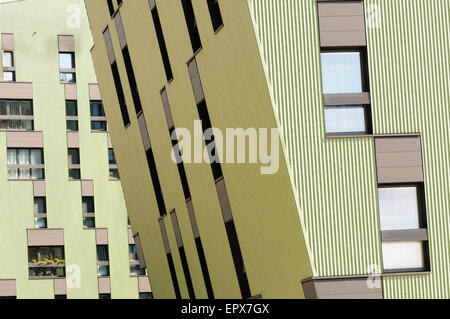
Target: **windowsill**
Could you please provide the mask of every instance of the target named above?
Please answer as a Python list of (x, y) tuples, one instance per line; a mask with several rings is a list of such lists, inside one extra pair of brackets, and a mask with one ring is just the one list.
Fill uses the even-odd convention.
[(8, 178), (8, 181), (19, 181), (17, 182), (24, 181), (45, 181), (45, 179), (12, 179)]
[(91, 133), (109, 133), (109, 131), (105, 130), (107, 131), (99, 130), (91, 130)]
[(115, 182), (119, 181), (120, 183), (120, 179), (118, 179), (110, 178), (109, 181)]
[(400, 276), (421, 275), (431, 275), (432, 271), (417, 271), (411, 272), (403, 271), (401, 272), (383, 273), (379, 274), (375, 274), (355, 275), (335, 276), (315, 277), (313, 277), (307, 278), (303, 280), (302, 279), (302, 283), (307, 282), (313, 280), (334, 280), (359, 279), (371, 277), (383, 277)]
[(66, 277), (50, 276), (37, 276), (35, 277), (30, 277), (27, 279), (32, 280), (40, 280), (57, 279), (66, 279)]
[(70, 82), (60, 81), (60, 84), (75, 84), (78, 82)]
[(224, 27), (224, 24), (223, 24), (215, 30), (214, 33), (215, 34), (219, 33)]

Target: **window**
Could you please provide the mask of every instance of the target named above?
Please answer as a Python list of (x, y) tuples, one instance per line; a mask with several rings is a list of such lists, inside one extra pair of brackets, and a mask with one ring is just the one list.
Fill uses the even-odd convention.
[(200, 36), (198, 30), (197, 24), (191, 0), (181, 0), (185, 17), (192, 48), (194, 53), (201, 49), (202, 44), (201, 43)]
[(67, 130), (70, 131), (78, 131), (78, 118), (77, 101), (73, 100), (66, 100), (66, 118)]
[(135, 109), (136, 113), (137, 114), (138, 114), (142, 111), (142, 107), (139, 93), (136, 80), (135, 75), (133, 68), (129, 51), (127, 46), (126, 46), (122, 49), (122, 53), (124, 61), (128, 79), (129, 84)]
[(385, 271), (401, 271), (407, 269), (410, 271), (422, 271), (425, 269), (424, 250), (423, 243), (419, 241), (407, 241), (403, 242), (382, 242), (383, 262), (383, 267)]
[(72, 52), (60, 52), (59, 54), (60, 76), (60, 81), (63, 82), (73, 83), (76, 82), (75, 67), (75, 54)]
[(417, 191), (416, 187), (384, 187), (378, 189), (379, 199), (379, 205), (381, 226), (381, 230), (416, 229), (420, 227), (418, 202)]
[(0, 100), (0, 130), (26, 130), (30, 131), (34, 130), (34, 126), (33, 105), (31, 100)]
[(213, 27), (213, 29), (215, 32), (219, 30), (223, 25), (223, 22), (219, 5), (218, 0), (207, 0), (208, 7)]
[(7, 150), (8, 166), (8, 179), (37, 179), (41, 180), (44, 179), (44, 168), (43, 149), (17, 149), (11, 148)]
[(109, 150), (108, 148), (109, 167), (109, 178), (113, 180), (121, 179), (120, 178), (118, 168), (115, 157), (114, 151), (111, 147)]
[(99, 294), (99, 299), (111, 299), (111, 294)]
[(151, 10), (154, 26), (158, 41), (161, 55), (163, 62), (164, 67), (167, 81), (171, 81), (173, 79), (173, 75), (169, 58), (165, 41), (159, 16), (157, 8), (155, 3), (155, 5)]
[(354, 133), (367, 134), (366, 119), (366, 108), (363, 106), (325, 106), (325, 126), (327, 134), (344, 134), (349, 133), (356, 134)]
[(110, 275), (109, 266), (109, 257), (108, 246), (106, 245), (97, 245), (97, 257), (98, 271), (98, 275), (99, 277), (104, 276), (108, 276)]
[(152, 149), (151, 148), (146, 151), (146, 153), (147, 161), (153, 185), (155, 195), (159, 210), (160, 216), (162, 216), (166, 215), (166, 209), (164, 199), (160, 182)]
[(80, 160), (79, 149), (77, 148), (69, 148), (68, 150), (68, 154), (69, 174), (69, 179), (74, 180), (78, 180), (81, 178), (80, 167)]
[(4, 51), (3, 54), (3, 67), (14, 67), (14, 63), (13, 52), (9, 51)]
[(134, 244), (130, 244), (129, 247), (130, 268), (130, 274), (133, 275), (145, 275), (145, 268), (141, 268), (140, 265), (136, 247)]
[(107, 0), (108, 9), (109, 9), (110, 16), (113, 16), (115, 11), (114, 8), (112, 0)]
[(122, 86), (118, 69), (117, 64), (115, 61), (111, 66), (114, 81), (116, 89), (116, 92), (118, 96), (119, 104), (121, 112), (124, 125), (126, 127), (129, 123), (130, 125), (130, 120), (126, 104), (126, 102)]
[(84, 196), (83, 195), (82, 200), (83, 224), (84, 228), (95, 228), (95, 212), (94, 201), (94, 197), (90, 196)]
[(67, 295), (55, 295), (55, 299), (67, 299)]
[(16, 81), (15, 75), (14, 54), (12, 51), (4, 51), (3, 54), (3, 81), (7, 81), (11, 82)]
[(322, 71), (323, 89), (323, 93), (326, 94), (353, 93), (362, 93), (361, 57), (359, 52), (326, 52), (321, 54)]
[(47, 215), (46, 198), (44, 197), (34, 197), (34, 208), (35, 224), (35, 228), (47, 228)]
[(64, 246), (57, 246), (41, 247), (36, 247), (28, 247), (29, 273), (30, 278), (42, 277), (46, 279), (49, 278), (65, 277), (65, 269)]
[(103, 105), (101, 101), (90, 101), (91, 124), (91, 130), (94, 131), (107, 131), (107, 123), (106, 116), (104, 110)]
[(153, 296), (154, 295), (150, 292), (148, 293), (139, 293), (139, 299), (154, 299)]

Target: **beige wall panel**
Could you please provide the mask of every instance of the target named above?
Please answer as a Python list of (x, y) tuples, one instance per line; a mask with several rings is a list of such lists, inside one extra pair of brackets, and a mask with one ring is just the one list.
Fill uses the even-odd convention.
[(151, 289), (149, 278), (146, 276), (139, 276), (138, 278), (139, 292), (141, 293), (145, 293), (153, 291)]
[(74, 36), (70, 35), (59, 35), (58, 38), (59, 51), (62, 52), (75, 52), (75, 41)]
[(91, 180), (82, 180), (81, 183), (82, 192), (82, 196), (94, 196), (94, 182)]
[(365, 93), (361, 93), (339, 94), (325, 94), (324, 97), (324, 105), (336, 106), (341, 105), (365, 105), (370, 104), (370, 94), (366, 92)]
[(64, 246), (64, 231), (61, 229), (27, 229), (28, 243), (29, 246)]
[(0, 82), (0, 98), (5, 99), (33, 99), (33, 88), (32, 83), (9, 82)]
[(366, 46), (366, 42), (365, 31), (345, 31), (343, 32), (320, 32), (320, 43), (321, 47), (329, 47), (350, 46)]
[(98, 280), (99, 292), (100, 294), (104, 294), (111, 293), (110, 278), (108, 277), (99, 277)]
[(108, 245), (108, 231), (109, 230), (101, 228), (103, 229), (96, 229), (96, 244), (99, 245)]
[(116, 59), (111, 39), (109, 28), (103, 33), (103, 35), (104, 39), (108, 56), (110, 63), (110, 64), (114, 63)]
[(80, 144), (79, 143), (79, 132), (67, 132), (67, 142), (68, 148), (79, 148)]
[(35, 197), (45, 197), (46, 195), (46, 185), (45, 181), (34, 181), (33, 184), (33, 192)]
[(65, 99), (68, 100), (77, 100), (77, 88), (76, 84), (66, 84), (64, 85), (65, 89)]
[(90, 100), (101, 100), (101, 96), (100, 91), (98, 84), (89, 84), (89, 96)]
[(320, 31), (322, 32), (353, 31), (365, 31), (365, 20), (363, 15), (359, 16), (355, 16), (333, 17), (320, 17), (319, 24)]
[(0, 297), (11, 297), (16, 296), (16, 280), (12, 279), (14, 280), (0, 280)]
[(318, 299), (383, 299), (380, 278), (375, 279), (378, 283), (376, 284), (371, 282), (375, 288), (369, 288), (367, 278), (362, 278), (360, 279), (349, 279), (327, 280), (320, 280), (314, 281), (316, 291)]
[(233, 218), (230, 205), (228, 196), (225, 184), (223, 179), (220, 179), (220, 180), (216, 182), (216, 187), (222, 212), (224, 221), (225, 222), (231, 221)]
[(138, 118), (138, 121), (141, 135), (143, 144), (144, 146), (144, 150), (146, 150), (146, 151), (151, 148), (150, 140), (149, 136), (145, 119), (143, 112)]
[(198, 69), (197, 63), (195, 59), (193, 59), (188, 65), (188, 69), (195, 98), (197, 104), (199, 103), (205, 98), (202, 86)]
[(376, 138), (375, 141), (376, 153), (399, 152), (421, 152), (420, 136), (414, 136), (412, 137), (396, 137), (380, 138)]
[(2, 36), (2, 50), (7, 51), (14, 51), (14, 34), (8, 33), (3, 33)]
[(398, 183), (419, 182), (423, 182), (424, 180), (423, 172), (421, 167), (396, 167), (394, 168), (381, 168), (377, 170), (378, 178), (378, 183)]
[(364, 10), (363, 1), (346, 1), (344, 2), (336, 1), (336, 3), (328, 2), (324, 2), (320, 1), (318, 4), (319, 12), (319, 17), (326, 17), (349, 16), (357, 16), (364, 15)]
[(120, 45), (122, 50), (127, 44), (126, 39), (123, 27), (123, 25), (120, 13), (119, 11), (115, 16), (114, 18), (118, 36)]
[(175, 127), (174, 126), (174, 124), (171, 112), (167, 94), (167, 92), (164, 88), (161, 93), (161, 97), (163, 105), (167, 123), (169, 128)]
[(67, 294), (66, 279), (64, 278), (60, 278), (62, 279), (54, 279), (54, 291), (55, 295), (65, 295)]
[(15, 148), (19, 147), (26, 148), (43, 148), (43, 132), (7, 132), (7, 148)]

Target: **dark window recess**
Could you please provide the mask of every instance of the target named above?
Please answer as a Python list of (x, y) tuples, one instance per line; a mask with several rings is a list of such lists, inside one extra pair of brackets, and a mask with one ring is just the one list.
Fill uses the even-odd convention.
[(119, 6), (122, 4), (122, 0), (117, 0), (118, 7)]
[(111, 68), (114, 80), (117, 95), (121, 112), (124, 125), (125, 126), (129, 125), (130, 124), (130, 120), (127, 108), (124, 94), (117, 65), (117, 64), (116, 60), (115, 62), (111, 64)]
[(175, 293), (176, 299), (181, 299), (181, 295), (177, 278), (174, 264), (173, 259), (171, 253), (168, 253), (167, 255), (167, 259), (172, 280)]
[(201, 49), (202, 44), (201, 43), (200, 37), (194, 12), (191, 0), (181, 0), (185, 17), (186, 22), (192, 47), (194, 53)]
[(112, 0), (107, 0), (108, 7), (110, 15), (111, 16), (113, 16), (114, 12), (114, 8)]
[(195, 299), (195, 294), (193, 286), (189, 269), (184, 247), (182, 246), (183, 247), (179, 247), (179, 252), (183, 270), (185, 276), (186, 282), (187, 287), (190, 299)]
[(225, 223), (226, 230), (233, 259), (238, 281), (243, 299), (247, 299), (251, 297), (251, 293), (245, 269), (238, 239), (234, 223), (234, 221), (230, 221)]
[(135, 109), (137, 114), (142, 110), (142, 107), (135, 76), (128, 47), (126, 45), (122, 50), (123, 57), (125, 65), (128, 78), (129, 84), (131, 91)]
[(200, 237), (195, 238), (195, 242), (199, 258), (199, 260), (207, 292), (208, 298), (211, 299), (215, 299), (214, 294), (209, 274), (209, 271), (207, 265), (203, 247), (202, 242)]
[(178, 142), (178, 140), (172, 140), (173, 147), (173, 151), (177, 160), (177, 165), (181, 181), (184, 194), (186, 200), (190, 198), (191, 198), (190, 190), (189, 187), (185, 170), (183, 161), (180, 152)]
[(157, 9), (156, 5), (152, 11), (151, 9), (151, 12), (155, 29), (160, 49), (162, 59), (166, 75), (167, 81), (169, 81), (173, 79), (173, 75), (169, 58), (165, 41), (160, 21), (159, 15)]
[(217, 31), (222, 25), (223, 27), (223, 22), (219, 5), (218, 0), (207, 0), (207, 2), (211, 19), (214, 31)]
[(158, 174), (157, 171), (153, 153), (151, 147), (150, 149), (146, 151), (146, 153), (147, 161), (150, 172), (156, 198), (160, 216), (162, 216), (166, 215), (166, 209), (163, 196), (161, 187)]

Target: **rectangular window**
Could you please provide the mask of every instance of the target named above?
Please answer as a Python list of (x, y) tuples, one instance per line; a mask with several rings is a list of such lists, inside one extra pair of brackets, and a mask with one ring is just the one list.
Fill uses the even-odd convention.
[(78, 118), (77, 101), (73, 100), (66, 100), (66, 122), (67, 130), (70, 131), (78, 131)]
[(80, 158), (79, 149), (77, 148), (69, 148), (68, 150), (68, 154), (69, 174), (69, 179), (74, 180), (78, 180), (81, 178), (80, 167)]
[(385, 271), (390, 272), (403, 271), (406, 269), (409, 271), (421, 271), (425, 270), (425, 266), (424, 251), (423, 243), (419, 241), (406, 241), (402, 242), (382, 242), (383, 262), (383, 267)]
[(135, 75), (133, 68), (129, 51), (127, 46), (126, 46), (122, 49), (122, 53), (128, 78), (130, 88), (132, 95), (133, 101), (135, 108), (136, 114), (138, 114), (142, 111), (142, 107), (139, 93), (136, 80)]
[(208, 7), (213, 27), (213, 29), (215, 32), (219, 30), (223, 25), (223, 22), (219, 5), (218, 0), (207, 0)]
[(62, 246), (37, 247), (28, 247), (29, 275), (30, 278), (40, 278), (44, 279), (65, 277), (65, 266), (64, 247)]
[(72, 83), (76, 82), (75, 63), (75, 56), (74, 52), (60, 52), (59, 55), (60, 77), (60, 81), (63, 82)]
[(325, 126), (327, 134), (365, 134), (368, 132), (366, 122), (366, 106), (358, 106), (325, 106)]
[(111, 66), (114, 81), (117, 95), (124, 125), (124, 126), (128, 126), (130, 124), (130, 120), (128, 112), (125, 98), (122, 86), (118, 69), (117, 64), (115, 61)]
[(44, 197), (34, 197), (34, 208), (35, 224), (35, 228), (47, 228), (47, 215), (46, 198)]
[(145, 275), (145, 268), (141, 268), (139, 261), (139, 258), (138, 258), (136, 246), (134, 244), (130, 244), (129, 247), (130, 270), (130, 274), (133, 275)]
[(154, 26), (156, 33), (159, 45), (161, 55), (163, 62), (164, 67), (167, 81), (171, 81), (173, 79), (173, 75), (169, 58), (165, 41), (159, 16), (158, 11), (156, 5), (151, 10)]
[(113, 16), (115, 11), (114, 8), (114, 6), (112, 0), (107, 0), (107, 3), (109, 11), (110, 16)]
[(148, 293), (139, 293), (139, 299), (154, 299), (153, 296), (154, 295), (150, 292)]
[(3, 77), (3, 81), (10, 82), (12, 82), (16, 81), (15, 70), (14, 56), (14, 52), (12, 51), (3, 51)]
[(381, 227), (381, 231), (388, 230), (415, 229), (420, 228), (420, 224), (417, 187), (383, 187), (378, 189), (379, 199), (379, 204)]
[(185, 17), (192, 48), (194, 53), (201, 49), (202, 46), (199, 33), (195, 16), (191, 0), (181, 0)]
[(14, 67), (14, 61), (13, 52), (11, 51), (4, 51), (3, 54), (3, 67)]
[(363, 92), (361, 66), (361, 54), (358, 52), (323, 52), (321, 55), (323, 89), (324, 94), (356, 93), (359, 93)]
[(34, 130), (34, 125), (33, 104), (31, 100), (0, 100), (0, 130), (25, 130), (30, 131)]
[(120, 179), (118, 168), (115, 156), (114, 151), (111, 147), (109, 150), (108, 148), (109, 167), (109, 178), (112, 180), (116, 180)]
[(150, 172), (153, 185), (156, 199), (158, 205), (160, 216), (162, 216), (166, 215), (166, 209), (159, 178), (153, 154), (151, 147), (150, 149), (146, 151), (146, 153), (147, 161)]
[(15, 76), (15, 72), (13, 71), (4, 71), (3, 74), (3, 81), (8, 82), (15, 82), (16, 80)]
[(111, 299), (111, 294), (105, 293), (107, 294), (99, 294), (99, 299)]
[(83, 196), (82, 198), (82, 202), (83, 222), (84, 229), (95, 228), (95, 212), (94, 201), (94, 197), (90, 196)]
[(106, 117), (103, 106), (102, 101), (90, 101), (91, 126), (91, 130), (94, 131), (107, 131), (107, 122)]
[(97, 245), (97, 256), (98, 272), (98, 276), (100, 277), (104, 276), (108, 276), (110, 275), (109, 264), (109, 258), (108, 245)]
[(36, 179), (41, 180), (45, 178), (44, 170), (44, 166), (43, 149), (24, 149), (8, 148), (7, 152), (8, 164), (8, 179)]

